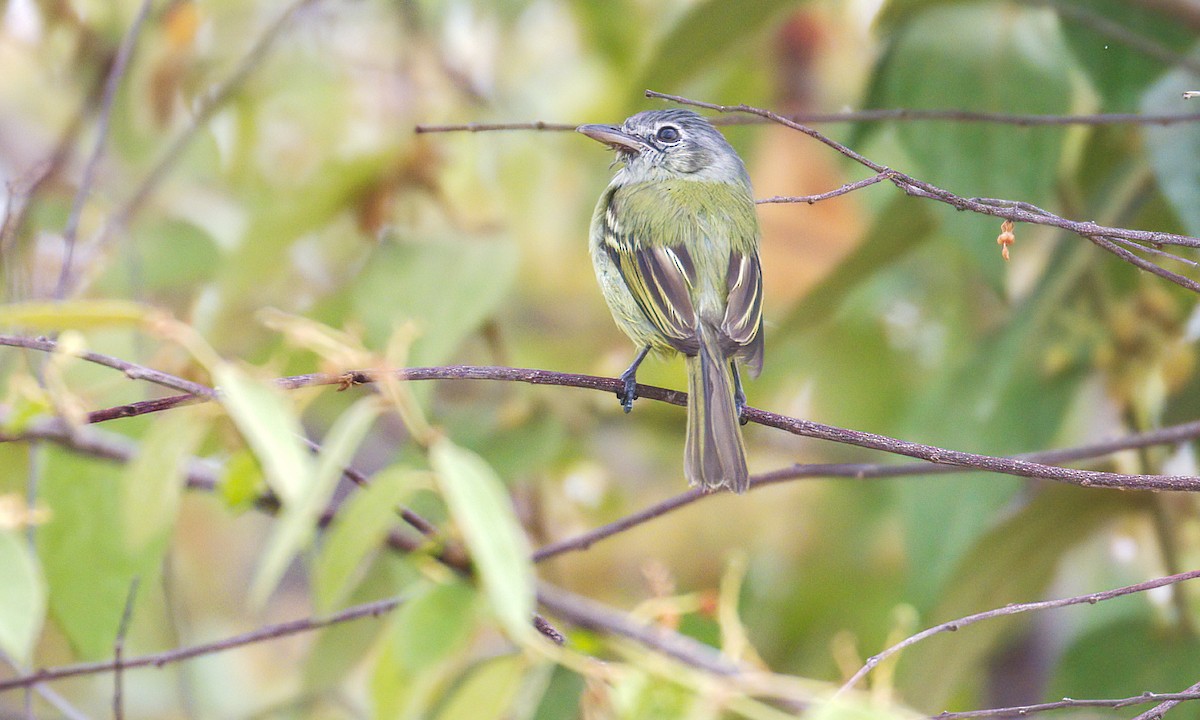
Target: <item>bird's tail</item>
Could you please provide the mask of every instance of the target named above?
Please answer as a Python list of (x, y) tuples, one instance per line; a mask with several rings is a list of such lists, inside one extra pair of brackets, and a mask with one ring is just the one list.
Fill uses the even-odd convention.
[(699, 353), (686, 358), (689, 390), (687, 433), (685, 447), (685, 474), (690, 484), (711, 491), (725, 486), (737, 493), (744, 493), (749, 488), (749, 477), (739, 420), (734, 398), (732, 369), (721, 351), (716, 331), (701, 320), (699, 330)]

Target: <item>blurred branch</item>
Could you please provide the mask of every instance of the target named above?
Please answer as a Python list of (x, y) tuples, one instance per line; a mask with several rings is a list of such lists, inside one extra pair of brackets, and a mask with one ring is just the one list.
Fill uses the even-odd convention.
[[(839, 112), (812, 112), (790, 113), (782, 116), (794, 122), (803, 123), (848, 123), (889, 121), (896, 122), (915, 122), (940, 121), (1010, 125), (1025, 127), (1084, 125), (1090, 126), (1111, 125), (1167, 125), (1200, 122), (1200, 113), (1160, 114), (1108, 113), (1065, 115), (1017, 114), (962, 110), (913, 109), (873, 109)], [(539, 131), (570, 132), (575, 130), (579, 124), (532, 121), (528, 122), (440, 124), (417, 124), (413, 132), (420, 134), (465, 132)], [(715, 125), (736, 125), (766, 123), (769, 119), (726, 117), (713, 120)]]
[(229, 101), (263, 60), (284, 31), (299, 12), (321, 0), (294, 0), (263, 33), (238, 64), (231, 75), (198, 103), (194, 117), (189, 124), (170, 144), (124, 205), (111, 217), (101, 232), (98, 244), (103, 245), (117, 230), (125, 227), (163, 180), (195, 136), (215, 113)]
[(65, 295), (69, 281), (75, 250), (78, 227), (83, 208), (90, 194), (93, 181), (107, 139), (113, 103), (119, 86), (127, 70), (128, 65), (150, 7), (151, 0), (143, 0), (129, 29), (124, 36), (107, 74), (98, 112), (95, 144), (84, 166), (81, 178), (63, 232), (65, 251), (62, 265), (54, 294), (55, 298), (62, 299)]
[(647, 90), (646, 96), (725, 113), (743, 113), (767, 119), (806, 134), (878, 174), (883, 174), (904, 193), (949, 204), (957, 209), (1019, 222), (1057, 227), (1079, 235), (1126, 261), (1196, 293), (1200, 293), (1200, 283), (1160, 267), (1115, 244), (1113, 240), (1122, 239), (1138, 243), (1200, 247), (1200, 238), (1169, 233), (1152, 232), (1102, 226), (1095, 223), (1072, 221), (1023, 202), (988, 198), (965, 198), (901, 172), (883, 166), (815, 130), (771, 111), (747, 105), (722, 105), (693, 100), (684, 97)]
[(889, 657), (931, 636), (946, 632), (953, 632), (980, 621), (1022, 613), (1063, 607), (1080, 604), (1092, 604), (1123, 596), (1147, 591), (1200, 577), (1200, 570), (1187, 572), (1158, 578), (1106, 591), (1054, 600), (1014, 604), (966, 616), (937, 625), (913, 635), (870, 658), (838, 691), (839, 695), (853, 688), (873, 669)]
[[(957, 712), (944, 712), (931, 717), (935, 720), (967, 720), (972, 718), (1011, 717), (1062, 709), (1092, 707), (1109, 708), (1116, 709), (1161, 701), (1178, 702), (1193, 700), (1200, 700), (1200, 692), (1190, 691), (1179, 693), (1158, 693), (1146, 692), (1137, 696), (1115, 699), (1077, 699), (1065, 698), (1059, 701), (1020, 706)], [(1160, 717), (1160, 715), (1153, 715), (1146, 718), (1153, 717)], [(1168, 704), (1164, 702), (1159, 707)], [(1162, 713), (1171, 708), (1165, 708)]]
[[(121, 371), (127, 377), (133, 380), (144, 380), (165, 387), (198, 396), (215, 397), (215, 392), (206, 386), (166, 373), (118, 358), (100, 353), (87, 351), (73, 355), (83, 360)], [(43, 337), (32, 337), (0, 334), (0, 346), (18, 347), (46, 352), (55, 352), (59, 347), (59, 343), (55, 340)]]
[(369, 617), (376, 617), (389, 613), (405, 601), (406, 597), (401, 596), (383, 600), (356, 605), (324, 617), (311, 617), (263, 626), (252, 631), (212, 642), (127, 659), (73, 664), (38, 670), (25, 675), (0, 681), (0, 692), (66, 678), (112, 672), (120, 668), (133, 669), (151, 666), (158, 668), (171, 664), (248, 645), (316, 630), (333, 625)]
[(1182, 23), (1192, 30), (1200, 33), (1200, 5), (1193, 0), (1133, 0), (1134, 3)]
[(694, 667), (718, 675), (737, 675), (751, 669), (721, 654), (718, 650), (702, 642), (659, 626), (634, 621), (629, 615), (590, 599), (541, 581), (537, 593), (538, 602), (552, 614), (577, 626), (627, 638)]
[(134, 577), (131, 582), (126, 601), (113, 648), (114, 678), (113, 712), (114, 720), (123, 720), (124, 716), (123, 693), (123, 670), (126, 666), (124, 660), (124, 646), (132, 616), (134, 604), (140, 583), (140, 577)]
[(1200, 61), (1176, 52), (1153, 39), (1137, 33), (1125, 26), (1075, 4), (1066, 3), (1055, 0), (1024, 0), (1027, 4), (1052, 8), (1062, 18), (1068, 18), (1100, 35), (1104, 36), (1141, 54), (1170, 66), (1182, 67), (1194, 73), (1200, 73)]

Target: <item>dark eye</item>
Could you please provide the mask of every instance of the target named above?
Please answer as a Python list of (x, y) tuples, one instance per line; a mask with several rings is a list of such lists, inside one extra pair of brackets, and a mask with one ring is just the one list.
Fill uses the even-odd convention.
[(658, 129), (656, 133), (657, 140), (667, 143), (672, 143), (678, 141), (680, 138), (680, 133), (678, 128), (670, 125), (666, 125)]

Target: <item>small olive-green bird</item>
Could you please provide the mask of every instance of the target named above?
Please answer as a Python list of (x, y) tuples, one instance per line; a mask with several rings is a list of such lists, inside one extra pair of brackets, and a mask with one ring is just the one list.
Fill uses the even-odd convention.
[(750, 487), (739, 417), (746, 403), (736, 365), (739, 360), (757, 377), (763, 361), (761, 268), (758, 253), (760, 233), (750, 183), (743, 162), (721, 133), (699, 115), (686, 109), (638, 112), (620, 126), (584, 125), (578, 131), (613, 148), (621, 166), (598, 202), (591, 225), (590, 250), (600, 287), (617, 324), (641, 350), (621, 378), (625, 384), (617, 396), (628, 413), (636, 397), (636, 369), (651, 349), (661, 354), (682, 353), (686, 358), (689, 394), (684, 471), (690, 483), (710, 492), (725, 486), (740, 494)]

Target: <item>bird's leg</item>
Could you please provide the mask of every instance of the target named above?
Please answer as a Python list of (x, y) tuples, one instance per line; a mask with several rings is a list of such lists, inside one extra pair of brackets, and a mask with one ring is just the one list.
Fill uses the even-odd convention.
[(623, 388), (617, 391), (617, 397), (626, 413), (630, 413), (634, 401), (637, 397), (636, 388), (636, 375), (638, 368), (650, 350), (650, 345), (645, 345), (639, 352), (631, 364), (619, 377), (623, 384)]
[(748, 421), (744, 416), (744, 412), (746, 405), (746, 397), (742, 385), (739, 372), (735, 360), (730, 360), (730, 366), (734, 382), (735, 390), (734, 396), (735, 406), (740, 425), (745, 425)]

